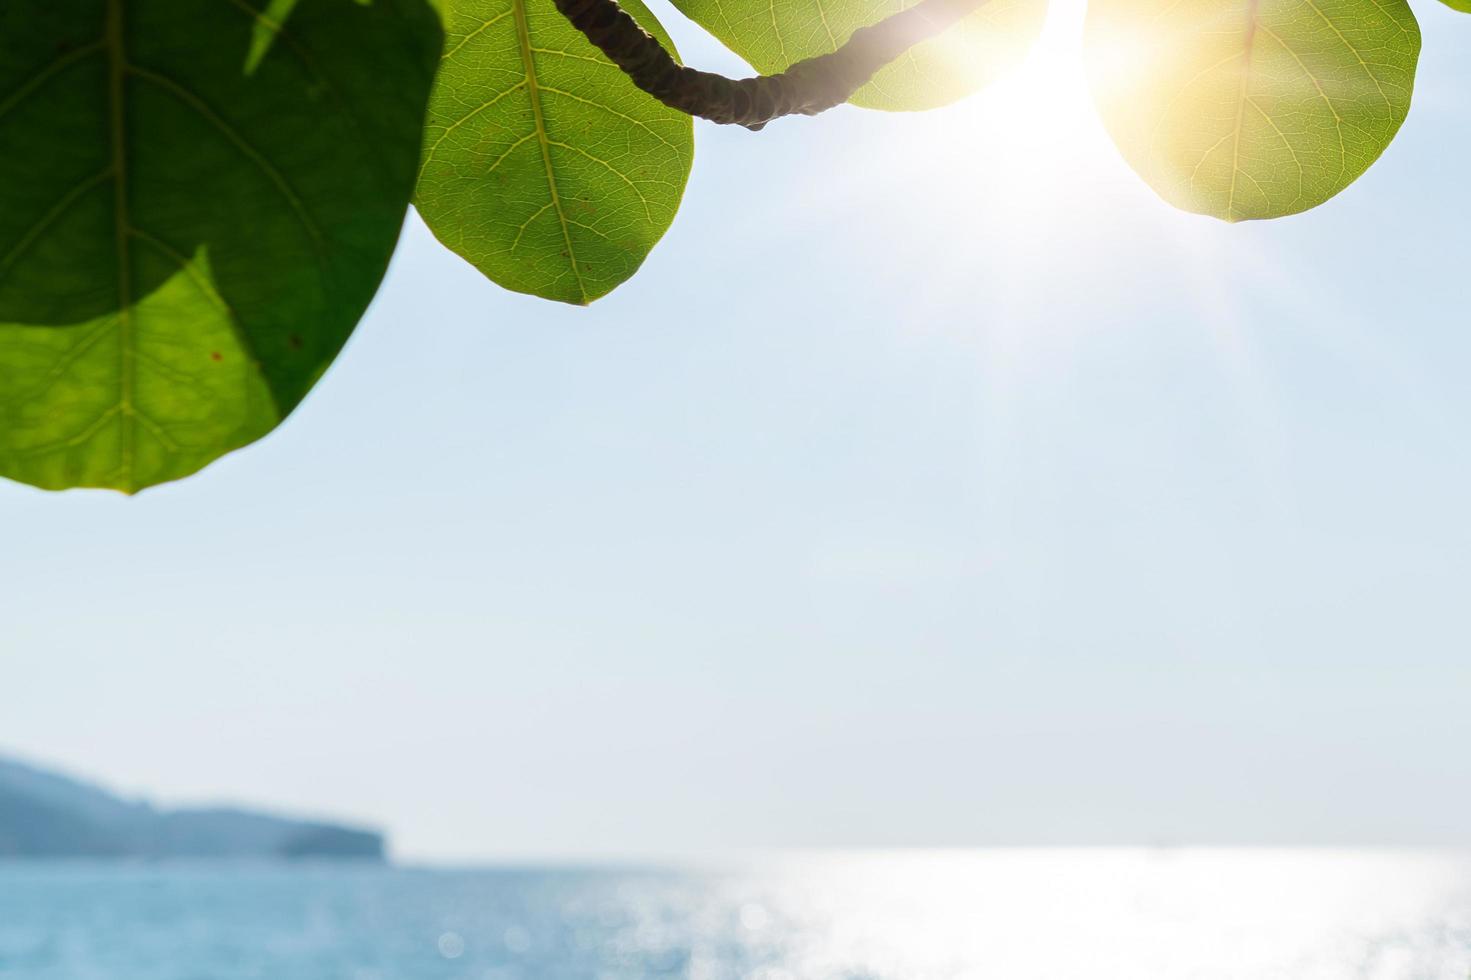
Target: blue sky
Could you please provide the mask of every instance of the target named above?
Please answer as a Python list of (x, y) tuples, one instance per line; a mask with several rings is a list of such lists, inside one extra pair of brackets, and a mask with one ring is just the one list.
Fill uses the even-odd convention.
[[(279, 432), (190, 480), (134, 498), (0, 486), (0, 749), (60, 764), (167, 801), (225, 798), (373, 820), (390, 828), (401, 856), (437, 860), (660, 853), (751, 846), (1104, 842), (1464, 842), (1471, 803), (1471, 619), (1471, 440), (1468, 231), (1471, 208), (1471, 18), (1417, 2), (1426, 37), (1415, 107), (1401, 137), (1365, 178), (1317, 212), (1273, 223), (1230, 226), (1170, 211), (1111, 151), (1068, 59), (1080, 8), (1062, 0), (1037, 64), (962, 106), (916, 117), (841, 111), (752, 134), (703, 126), (683, 213), (636, 280), (587, 310), (548, 304), (491, 286), (411, 222), (382, 293), (334, 370)], [(740, 73), (738, 64), (668, 13), (690, 62)]]

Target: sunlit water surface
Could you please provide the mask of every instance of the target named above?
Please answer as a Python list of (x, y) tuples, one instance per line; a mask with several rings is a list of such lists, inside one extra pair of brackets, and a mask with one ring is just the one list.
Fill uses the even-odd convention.
[(1001, 850), (789, 857), (719, 871), (533, 869), (437, 871), (336, 867), (236, 867), (0, 865), (0, 977), (4, 980), (337, 980), (609, 980), (657, 976), (712, 980), (885, 980), (943, 978), (1327, 980), (1465, 979), (1471, 966), (1471, 855), (1441, 852)]

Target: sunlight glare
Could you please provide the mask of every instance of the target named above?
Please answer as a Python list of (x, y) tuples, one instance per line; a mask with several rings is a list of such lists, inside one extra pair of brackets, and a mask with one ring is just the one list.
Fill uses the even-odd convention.
[(1095, 112), (1084, 69), (1082, 42), (1083, 0), (1060, 0), (1052, 5), (1040, 36), (1017, 67), (969, 99), (934, 112), (890, 115), (880, 123), (865, 119), (864, 165), (855, 169), (849, 160), (830, 169), (845, 176), (825, 192), (841, 202), (861, 197), (876, 203), (872, 216), (895, 242), (923, 235), (949, 246), (905, 267), (925, 269), (919, 301), (942, 308), (976, 288), (979, 270), (987, 270), (989, 305), (1021, 314), (1044, 286), (1066, 273), (1085, 276), (1091, 285), (1113, 290), (1114, 280), (1096, 275), (1099, 255), (1113, 262), (1176, 217), (1160, 209), (1158, 200), (1123, 161)]

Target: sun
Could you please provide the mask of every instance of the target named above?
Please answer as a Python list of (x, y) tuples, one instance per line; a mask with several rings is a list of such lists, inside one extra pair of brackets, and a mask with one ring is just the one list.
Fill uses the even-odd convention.
[(950, 155), (973, 160), (985, 159), (988, 170), (1007, 184), (1009, 201), (1025, 205), (1035, 216), (1036, 210), (1066, 199), (1058, 191), (1064, 183), (1086, 182), (1098, 170), (1112, 170), (1118, 156), (1096, 113), (1086, 76), (1082, 39), (1084, 4), (1081, 0), (1054, 0), (1040, 35), (1017, 66), (982, 92), (948, 110), (949, 118), (938, 116), (931, 121), (944, 132)]
[[(1050, 227), (1065, 220), (1072, 229), (1087, 228), (1109, 208), (1098, 206), (1122, 177), (1130, 190), (1138, 187), (1099, 118), (1088, 83), (1082, 44), (1085, 0), (1054, 0), (1037, 38), (1010, 70), (970, 97), (934, 111), (890, 114), (881, 122), (868, 115), (863, 121), (868, 133), (860, 167), (850, 158), (843, 164), (853, 183), (866, 185), (901, 224), (919, 213), (929, 215), (930, 233), (974, 234), (983, 226), (988, 236), (1000, 233), (1019, 243), (1046, 233)], [(946, 199), (942, 209), (928, 202), (940, 191)]]
[(976, 287), (985, 270), (1004, 269), (1003, 282), (1021, 301), (1052, 286), (1063, 271), (1119, 244), (1139, 223), (1138, 215), (1120, 217), (1125, 205), (1151, 204), (1152, 198), (1121, 158), (1096, 111), (1088, 83), (1083, 52), (1084, 0), (1054, 0), (1038, 37), (1012, 69), (969, 98), (933, 111), (854, 118), (851, 140), (844, 142), (843, 157), (822, 170), (843, 175), (827, 191), (845, 202), (865, 201), (865, 220), (881, 238), (900, 243), (922, 236), (930, 243), (943, 240), (942, 268), (926, 246), (926, 261), (906, 261), (906, 268), (923, 268), (917, 292), (940, 303), (952, 298), (942, 294)]

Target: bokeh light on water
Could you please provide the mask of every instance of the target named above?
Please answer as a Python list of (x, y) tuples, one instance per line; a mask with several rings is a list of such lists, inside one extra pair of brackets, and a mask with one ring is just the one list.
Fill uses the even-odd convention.
[(339, 867), (0, 865), (0, 980), (631, 980), (648, 976), (699, 980), (948, 980), (954, 978), (1133, 980), (1464, 980), (1471, 965), (1471, 855), (1442, 852), (1000, 850), (792, 856), (768, 859), (738, 871), (547, 870), (429, 871)]

